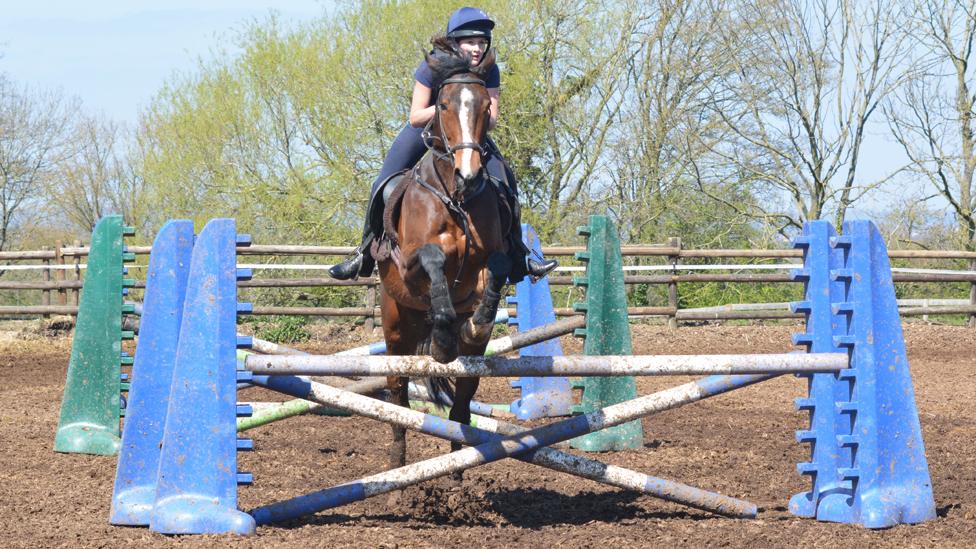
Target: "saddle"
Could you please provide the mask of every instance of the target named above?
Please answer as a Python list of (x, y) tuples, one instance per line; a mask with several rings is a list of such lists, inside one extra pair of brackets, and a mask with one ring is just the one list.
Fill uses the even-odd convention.
[(399, 198), (391, 200), (392, 194), (399, 186), (400, 183), (410, 170), (402, 170), (393, 174), (381, 182), (376, 192), (370, 201), (370, 208), (367, 213), (367, 217), (372, 234), (381, 236), (384, 232), (385, 222), (385, 206), (394, 202), (399, 203)]
[[(399, 243), (397, 237), (397, 229), (403, 197), (410, 185), (401, 183), (406, 179), (416, 184), (416, 179), (406, 177), (411, 170), (405, 170), (392, 175), (381, 183), (373, 200), (369, 215), (371, 229), (378, 237), (374, 239), (370, 247), (370, 252), (375, 261), (383, 261), (392, 258), (400, 270), (404, 270), (399, 251)], [(518, 207), (515, 197), (510, 188), (508, 182), (486, 175), (487, 184), (468, 199), (477, 196), (487, 188), (491, 188), (498, 203), (503, 225), (511, 225)]]

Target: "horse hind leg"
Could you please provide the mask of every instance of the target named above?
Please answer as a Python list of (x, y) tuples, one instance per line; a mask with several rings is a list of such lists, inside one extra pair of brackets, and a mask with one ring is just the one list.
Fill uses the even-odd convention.
[(447, 363), (453, 361), (458, 355), (458, 344), (454, 326), (457, 317), (451, 299), (448, 283), (444, 271), (446, 257), (443, 251), (437, 246), (433, 244), (426, 244), (417, 250), (415, 257), (426, 274), (430, 282), (430, 288), (431, 316), (433, 325), (431, 347), (431, 356), (440, 363)]
[[(406, 429), (403, 427), (391, 425), (392, 433), (392, 443), (389, 454), (391, 468), (398, 468), (406, 465)], [(409, 407), (409, 396), (408, 392), (409, 378), (402, 377), (391, 376), (387, 378), (387, 385), (390, 393), (389, 402), (403, 407)]]
[[(393, 298), (384, 292), (382, 299), (384, 335), (387, 344), (388, 354), (400, 356), (415, 354), (418, 344), (427, 337), (426, 314), (400, 306)], [(389, 449), (390, 466), (394, 469), (406, 465), (406, 429), (392, 424), (392, 443)], [(387, 385), (389, 391), (388, 402), (404, 407), (409, 407), (408, 378), (399, 376), (388, 376)], [(397, 498), (394, 494), (390, 502), (395, 503)]]
[[(449, 413), (449, 419), (465, 425), (470, 425), (471, 414), (470, 409), (471, 402), (474, 397), (480, 382), (480, 378), (457, 378), (455, 383), (453, 404)], [(460, 471), (452, 474), (451, 478), (455, 483), (459, 483), (462, 479), (462, 474)], [(462, 449), (462, 444), (458, 442), (451, 442), (451, 451), (454, 452)]]

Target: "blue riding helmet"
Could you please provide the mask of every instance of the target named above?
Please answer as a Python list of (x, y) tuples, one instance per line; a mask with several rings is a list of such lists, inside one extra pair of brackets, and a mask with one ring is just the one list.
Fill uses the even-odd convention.
[(450, 15), (448, 23), (446, 35), (450, 38), (457, 40), (470, 37), (483, 37), (487, 39), (489, 49), (491, 46), (491, 33), (495, 23), (485, 12), (479, 9), (471, 7), (461, 7)]

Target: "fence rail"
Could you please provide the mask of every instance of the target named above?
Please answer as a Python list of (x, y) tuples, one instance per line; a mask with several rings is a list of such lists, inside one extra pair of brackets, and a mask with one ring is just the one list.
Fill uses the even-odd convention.
[[(690, 283), (720, 283), (775, 284), (792, 282), (788, 273), (682, 273), (681, 259), (705, 260), (718, 258), (748, 260), (801, 258), (801, 250), (780, 249), (684, 249), (679, 238), (671, 238), (667, 244), (621, 246), (624, 258), (660, 257), (668, 263), (656, 268), (660, 274), (626, 274), (623, 281), (628, 285), (666, 285), (668, 290), (666, 306), (628, 308), (629, 315), (666, 317), (673, 327), (680, 321), (744, 319), (786, 319), (803, 317), (787, 310), (762, 308), (734, 309), (730, 308), (682, 309), (678, 307), (679, 285)], [(76, 240), (70, 247), (57, 242), (53, 249), (14, 251), (0, 251), (0, 262), (36, 261), (31, 265), (0, 265), (0, 273), (18, 269), (35, 269), (41, 272), (40, 281), (13, 281), (0, 278), (0, 290), (42, 292), (41, 304), (37, 305), (0, 305), (0, 316), (29, 315), (76, 314), (80, 291), (83, 285), (81, 273), (85, 266), (81, 261), (90, 249)], [(895, 272), (892, 279), (897, 283), (970, 283), (969, 299), (953, 305), (908, 305), (899, 308), (902, 315), (969, 315), (971, 325), (976, 326), (976, 252), (956, 250), (889, 250), (889, 257), (893, 259), (924, 260), (968, 260), (970, 271)], [(287, 278), (267, 277), (241, 281), (242, 288), (282, 288), (365, 287), (364, 307), (302, 307), (255, 304), (252, 315), (296, 315), (330, 317), (363, 317), (369, 329), (379, 314), (377, 303), (378, 279), (372, 277), (351, 281), (338, 281), (327, 277)], [(271, 258), (289, 256), (344, 256), (355, 249), (347, 246), (253, 245), (237, 248), (240, 255)], [(571, 256), (586, 249), (580, 246), (547, 246), (542, 249), (546, 256)], [(573, 284), (573, 277), (558, 275), (549, 277), (550, 286), (567, 286)], [(127, 251), (146, 256), (152, 251), (150, 246), (128, 246)], [(734, 270), (738, 265), (696, 266), (698, 270), (712, 269)], [(568, 308), (556, 308), (557, 317), (579, 314)], [(137, 280), (134, 288), (145, 288), (145, 281)], [(763, 268), (788, 268), (788, 265), (771, 265)], [(306, 266), (309, 270), (322, 268), (322, 265)], [(302, 266), (288, 265), (292, 270)], [(269, 263), (267, 268), (275, 268), (275, 264)]]

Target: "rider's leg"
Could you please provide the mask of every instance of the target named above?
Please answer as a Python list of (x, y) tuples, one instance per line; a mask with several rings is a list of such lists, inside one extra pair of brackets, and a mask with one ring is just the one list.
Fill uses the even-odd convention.
[(521, 281), (527, 274), (536, 280), (546, 275), (558, 266), (558, 262), (552, 259), (539, 261), (529, 256), (529, 250), (524, 243), (522, 237), (520, 206), (518, 198), (517, 180), (495, 145), (489, 140), (489, 154), (485, 164), (486, 170), (491, 177), (507, 183), (512, 213), (512, 224), (509, 231), (509, 256), (512, 261), (512, 267), (508, 280), (513, 284)]
[(378, 197), (380, 184), (392, 175), (400, 171), (413, 167), (420, 159), (426, 151), (421, 135), (422, 128), (415, 128), (408, 125), (398, 134), (385, 158), (379, 176), (374, 180), (370, 193), (370, 198), (366, 208), (366, 217), (364, 224), (362, 242), (351, 257), (329, 269), (330, 276), (337, 279), (344, 280), (355, 278), (359, 276), (368, 276), (372, 273), (375, 263), (369, 252), (369, 247), (375, 235), (370, 225), (369, 214), (373, 200), (382, 200), (382, 197)]

